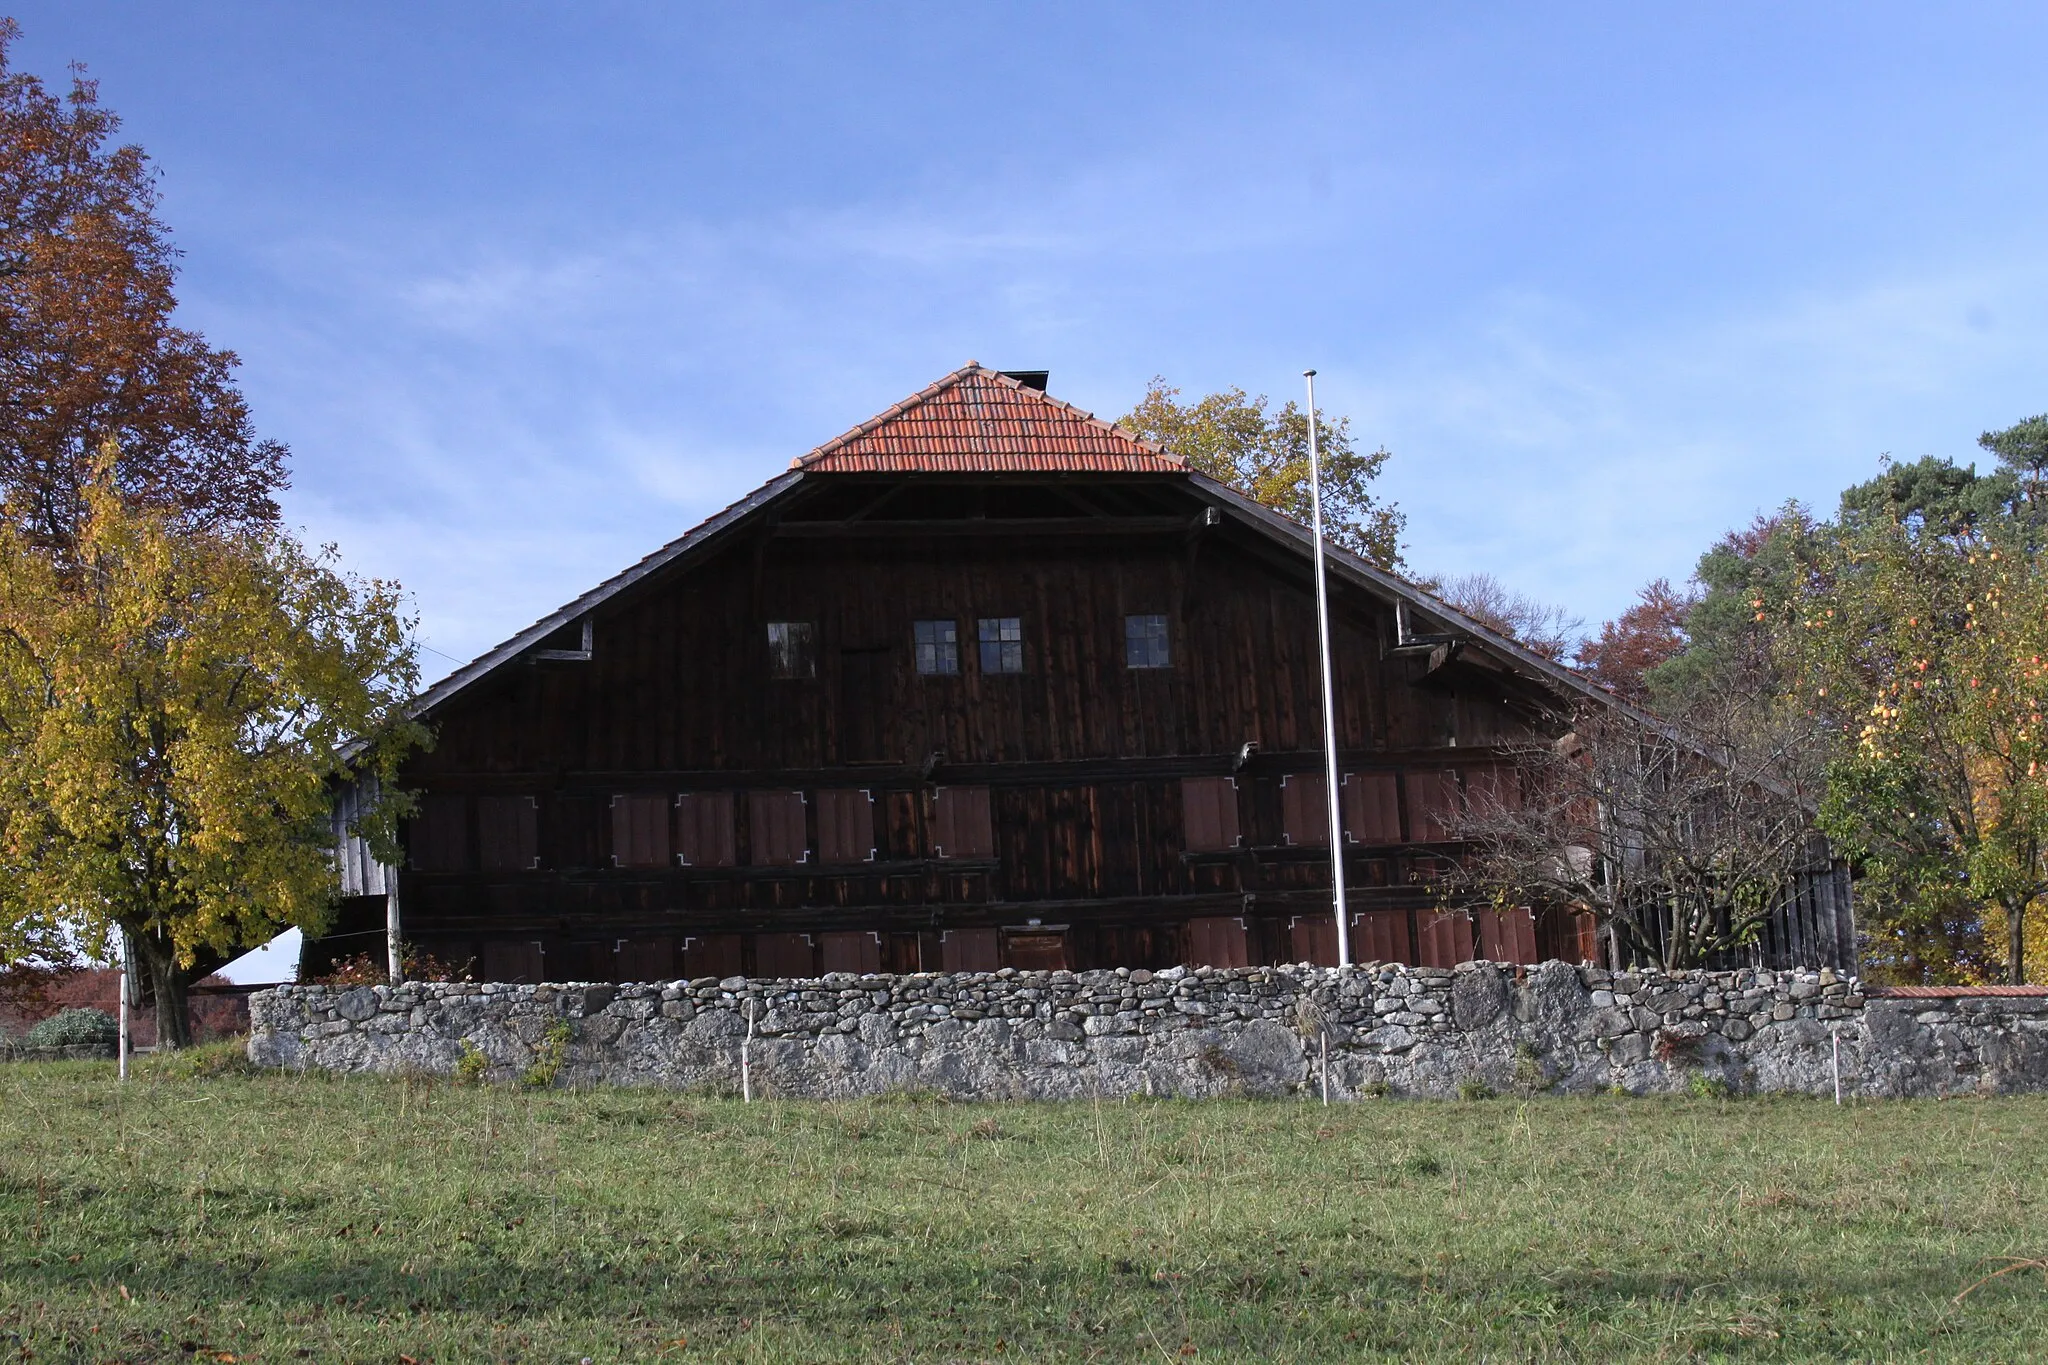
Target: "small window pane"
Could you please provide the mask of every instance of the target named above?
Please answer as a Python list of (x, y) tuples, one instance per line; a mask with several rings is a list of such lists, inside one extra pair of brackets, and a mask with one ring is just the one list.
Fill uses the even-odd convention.
[(949, 620), (921, 620), (914, 623), (915, 662), (916, 672), (923, 675), (957, 675), (959, 671), (959, 654), (956, 622)]
[(814, 634), (813, 624), (808, 622), (771, 622), (767, 627), (772, 677), (789, 679), (807, 679), (815, 677)]
[(1006, 618), (981, 618), (978, 623), (978, 633), (981, 671), (985, 674), (1016, 674), (1024, 672), (1021, 636), (1021, 618)]
[(1126, 619), (1126, 645), (1127, 667), (1135, 669), (1148, 668), (1166, 668), (1170, 666), (1170, 657), (1167, 628), (1167, 617), (1163, 615), (1128, 615)]

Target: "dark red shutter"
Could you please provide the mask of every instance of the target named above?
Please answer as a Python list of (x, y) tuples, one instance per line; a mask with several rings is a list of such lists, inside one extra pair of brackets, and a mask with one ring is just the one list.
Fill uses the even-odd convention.
[(1184, 778), (1181, 783), (1184, 816), (1186, 849), (1195, 852), (1221, 851), (1237, 848), (1241, 841), (1235, 780), (1227, 777)]
[(644, 868), (669, 866), (670, 861), (670, 799), (664, 795), (622, 795), (614, 797), (611, 805), (613, 858), (616, 866)]
[(538, 866), (537, 802), (532, 796), (482, 796), (477, 801), (480, 864), (485, 871), (527, 870)]
[(943, 931), (941, 938), (942, 970), (946, 972), (992, 972), (1000, 967), (1000, 948), (998, 931), (993, 928), (964, 928)]
[(1328, 847), (1329, 835), (1326, 778), (1322, 773), (1296, 773), (1283, 778), (1282, 791), (1284, 841), (1292, 845), (1308, 847)]
[(758, 866), (794, 866), (807, 862), (808, 848), (804, 799), (801, 793), (790, 791), (757, 791), (749, 793), (749, 813), (752, 841), (752, 864)]
[(816, 792), (819, 853), (820, 862), (826, 864), (845, 864), (872, 860), (876, 856), (873, 802), (869, 792), (858, 789), (827, 789)]
[(935, 857), (975, 859), (994, 856), (989, 791), (988, 787), (945, 787), (937, 790), (934, 797), (933, 841)]
[(1359, 962), (1413, 963), (1408, 912), (1404, 910), (1363, 912), (1354, 916), (1351, 938), (1352, 958)]
[(846, 972), (859, 974), (876, 973), (882, 971), (882, 943), (878, 934), (870, 931), (825, 932), (818, 936), (823, 972)]
[(1187, 926), (1187, 965), (1233, 968), (1249, 966), (1249, 957), (1246, 928), (1243, 920), (1235, 917), (1202, 917), (1189, 920)]
[(1455, 770), (1412, 770), (1406, 776), (1414, 827), (1414, 839), (1418, 842), (1441, 842), (1451, 838), (1451, 825), (1459, 806), (1459, 787)]
[(731, 792), (688, 793), (680, 797), (677, 804), (678, 851), (685, 865), (703, 867), (730, 867), (736, 863), (733, 800)]
[(423, 796), (417, 814), (409, 821), (408, 840), (411, 865), (416, 871), (433, 872), (468, 871), (468, 801), (464, 795), (440, 793)]
[(1402, 842), (1397, 774), (1390, 772), (1346, 773), (1342, 792), (1346, 831), (1352, 840), (1364, 845), (1390, 845)]

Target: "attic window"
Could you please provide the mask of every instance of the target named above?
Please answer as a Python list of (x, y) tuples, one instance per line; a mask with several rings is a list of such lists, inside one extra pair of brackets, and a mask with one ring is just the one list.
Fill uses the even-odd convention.
[(1126, 651), (1127, 667), (1133, 669), (1162, 669), (1171, 667), (1167, 616), (1160, 614), (1126, 615)]
[(960, 672), (957, 623), (952, 620), (919, 620), (914, 622), (915, 668), (919, 675), (956, 675)]
[(1023, 672), (1023, 654), (1021, 634), (1021, 618), (979, 618), (978, 623), (978, 639), (981, 671), (985, 674), (1018, 674)]
[(766, 625), (772, 676), (779, 679), (809, 679), (815, 677), (814, 625), (809, 622), (772, 622)]

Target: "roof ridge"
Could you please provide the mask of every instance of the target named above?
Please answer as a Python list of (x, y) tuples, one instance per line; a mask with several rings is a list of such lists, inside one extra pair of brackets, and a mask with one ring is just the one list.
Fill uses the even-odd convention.
[(1184, 467), (1185, 458), (1142, 436), (1042, 390), (1030, 388), (1008, 374), (982, 366), (978, 361), (971, 361), (792, 461), (789, 468), (795, 471), (811, 466), (974, 377), (984, 377), (1058, 410), (1106, 434), (1129, 443), (1150, 456)]

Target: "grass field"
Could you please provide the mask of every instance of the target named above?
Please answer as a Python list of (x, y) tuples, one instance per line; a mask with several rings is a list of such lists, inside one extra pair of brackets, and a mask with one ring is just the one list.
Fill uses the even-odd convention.
[(798, 1360), (1902, 1359), (2025, 1360), (2048, 1358), (2048, 1281), (2034, 1268), (1958, 1293), (2011, 1258), (2048, 1258), (2048, 1099), (1836, 1106), (1806, 1101), (1627, 1100), (1318, 1105), (1274, 1102), (952, 1105), (924, 1100), (757, 1104), (656, 1092), (459, 1089), (442, 1082), (272, 1076), (114, 1082), (110, 1065), (0, 1065), (0, 1351), (27, 1360), (473, 1361)]

